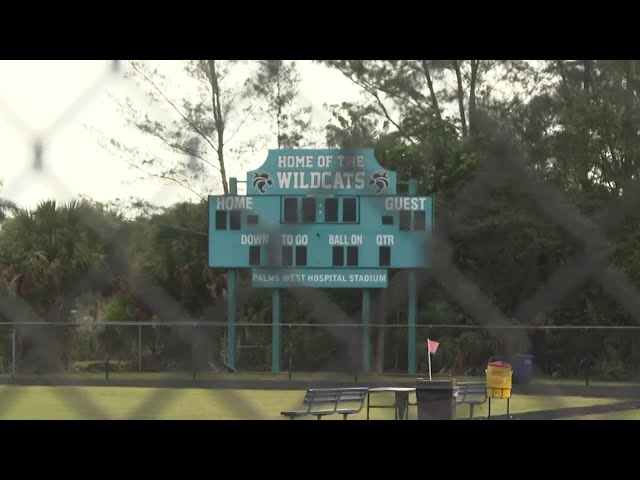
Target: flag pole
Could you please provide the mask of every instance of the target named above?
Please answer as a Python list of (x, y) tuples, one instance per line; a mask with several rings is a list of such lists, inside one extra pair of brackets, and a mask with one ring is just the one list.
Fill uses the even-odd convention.
[(428, 361), (429, 377), (430, 382), (432, 379), (431, 359), (431, 355), (429, 347), (428, 350)]

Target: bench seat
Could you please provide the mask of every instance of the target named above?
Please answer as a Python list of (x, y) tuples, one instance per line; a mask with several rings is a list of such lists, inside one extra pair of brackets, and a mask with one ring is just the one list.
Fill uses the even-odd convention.
[(293, 420), (293, 419), (308, 416), (316, 416), (319, 421), (325, 416), (336, 414), (343, 415), (343, 419), (347, 421), (348, 415), (357, 414), (362, 410), (367, 393), (369, 389), (365, 387), (358, 387), (354, 388), (341, 388), (329, 389), (325, 388), (317, 389), (308, 389), (303, 400), (306, 409), (281, 411), (281, 415)]

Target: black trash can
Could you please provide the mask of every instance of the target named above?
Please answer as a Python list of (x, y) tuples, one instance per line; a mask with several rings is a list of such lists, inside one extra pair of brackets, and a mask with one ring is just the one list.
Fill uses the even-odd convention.
[(511, 362), (513, 369), (513, 384), (529, 384), (533, 378), (534, 374), (533, 363), (534, 365), (534, 356), (529, 354), (512, 355)]
[(424, 379), (418, 379), (416, 386), (416, 393), (418, 416), (418, 420), (455, 420), (456, 416), (456, 406), (457, 388), (455, 380), (445, 380), (431, 381)]

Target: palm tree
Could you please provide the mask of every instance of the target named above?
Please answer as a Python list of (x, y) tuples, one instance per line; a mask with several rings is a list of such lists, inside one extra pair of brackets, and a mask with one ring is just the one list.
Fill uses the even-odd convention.
[[(33, 210), (17, 209), (12, 217), (7, 219), (0, 234), (0, 277), (12, 295), (25, 301), (38, 316), (53, 323), (67, 319), (79, 294), (87, 290), (86, 281), (88, 273), (97, 271), (108, 272), (105, 253), (106, 232), (117, 225), (113, 218), (88, 203), (75, 201), (61, 206), (54, 201), (43, 201)], [(52, 367), (54, 361), (64, 360), (64, 355), (56, 353), (54, 346), (64, 347), (68, 338), (68, 328), (57, 327), (40, 335), (47, 345), (31, 345), (37, 356), (52, 354), (51, 358), (42, 359), (47, 367)], [(67, 350), (61, 347), (60, 352)]]
[[(7, 199), (0, 197), (0, 224), (4, 222), (8, 217), (9, 213), (13, 213), (18, 209), (15, 203)], [(0, 188), (3, 184), (0, 180)]]

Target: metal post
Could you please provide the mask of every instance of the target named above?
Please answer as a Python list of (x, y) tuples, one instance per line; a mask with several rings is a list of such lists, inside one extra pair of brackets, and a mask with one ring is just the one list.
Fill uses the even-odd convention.
[(140, 324), (138, 327), (138, 371), (142, 373), (142, 327)]
[(363, 333), (362, 341), (363, 343), (362, 353), (363, 357), (362, 358), (363, 372), (366, 374), (370, 373), (371, 369), (371, 311), (370, 307), (371, 303), (371, 289), (366, 288), (362, 290), (362, 311)]
[(197, 371), (197, 354), (196, 350), (197, 346), (196, 341), (196, 330), (197, 328), (195, 324), (192, 329), (191, 340), (191, 354), (192, 376), (192, 380), (196, 381)]
[(13, 324), (12, 333), (12, 362), (11, 373), (13, 379), (15, 377), (16, 363), (16, 329), (15, 324)]
[(107, 381), (109, 378), (109, 367), (110, 345), (110, 334), (109, 325), (105, 326), (106, 335), (105, 336), (106, 340), (105, 351), (106, 349), (105, 366), (105, 374)]
[(417, 321), (417, 306), (416, 271), (409, 271), (408, 274), (408, 351), (408, 373), (412, 375), (417, 373), (417, 368), (416, 346), (417, 341), (416, 327)]
[[(416, 333), (417, 315), (417, 296), (416, 273), (414, 270), (410, 270), (408, 273), (408, 345), (408, 373), (412, 375), (417, 373), (417, 368), (416, 349), (417, 345)], [(417, 180), (411, 178), (408, 182), (408, 195), (417, 195)]]
[(227, 342), (227, 366), (232, 369), (236, 369), (236, 332), (237, 328), (236, 323), (236, 279), (237, 277), (235, 269), (230, 269), (228, 273), (227, 284), (227, 305), (228, 309)]
[(289, 380), (292, 380), (293, 357), (293, 337), (292, 326), (293, 325), (289, 324), (289, 357), (288, 376)]
[[(237, 310), (236, 303), (236, 298), (237, 272), (235, 268), (228, 271), (227, 284), (227, 305), (228, 309), (227, 322), (227, 366), (232, 369), (236, 369), (236, 336), (237, 332), (236, 317)], [(229, 191), (230, 195), (237, 195), (237, 179), (232, 176), (229, 180)]]
[(281, 290), (275, 287), (272, 291), (272, 373), (280, 373), (281, 361), (281, 328), (280, 324), (281, 316)]

